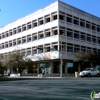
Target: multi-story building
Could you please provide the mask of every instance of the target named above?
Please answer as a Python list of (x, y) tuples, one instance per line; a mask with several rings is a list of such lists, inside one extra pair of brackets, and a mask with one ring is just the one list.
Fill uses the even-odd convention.
[[(78, 68), (79, 67), (74, 67), (73, 61), (74, 59), (74, 54), (78, 52), (87, 52), (90, 50), (94, 50), (92, 49), (97, 48), (98, 52), (100, 51), (100, 18), (85, 12), (81, 10), (64, 3), (60, 1), (57, 1), (33, 13), (15, 21), (5, 26), (0, 28), (0, 53), (2, 57), (6, 56), (11, 52), (12, 52), (17, 49), (23, 52), (23, 54), (28, 56), (29, 58), (30, 56), (33, 61), (35, 61), (37, 69), (37, 73), (41, 73), (41, 66), (43, 66), (46, 64), (42, 64), (48, 62), (50, 66), (46, 69), (50, 75), (51, 74), (58, 73), (59, 75), (60, 69), (60, 61), (62, 61), (62, 70), (63, 74), (66, 74), (70, 72), (70, 68), (75, 69), (77, 72)], [(37, 49), (37, 48), (41, 48), (42, 49)]]

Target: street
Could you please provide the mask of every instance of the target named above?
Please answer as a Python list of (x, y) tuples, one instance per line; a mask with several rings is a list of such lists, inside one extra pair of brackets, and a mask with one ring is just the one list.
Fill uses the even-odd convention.
[(92, 77), (90, 78), (61, 78), (63, 79), (57, 78), (31, 78), (27, 80), (22, 80), (6, 81), (1, 81), (0, 84), (0, 100), (91, 100), (90, 98), (90, 94), (93, 90), (97, 92), (100, 92), (100, 88), (99, 86), (100, 82), (100, 78)]

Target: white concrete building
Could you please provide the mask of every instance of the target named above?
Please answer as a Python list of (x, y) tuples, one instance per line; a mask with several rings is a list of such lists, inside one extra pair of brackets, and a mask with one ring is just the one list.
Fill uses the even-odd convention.
[[(62, 66), (63, 74), (65, 74), (69, 73), (68, 70), (69, 67), (73, 67), (73, 64), (71, 63), (68, 64), (68, 62), (73, 62), (74, 57), (74, 53), (79, 52), (89, 52), (87, 51), (92, 50), (96, 47), (99, 52), (100, 50), (100, 18), (85, 12), (81, 10), (66, 4), (60, 1), (57, 1), (31, 14), (17, 20), (5, 26), (0, 28), (0, 51), (1, 57), (7, 56), (8, 54), (9, 53), (17, 49), (18, 50), (22, 51), (25, 55), (30, 56), (33, 61), (37, 62), (37, 73), (41, 73), (41, 69), (40, 66), (44, 64), (39, 64), (45, 62), (49, 62), (50, 64), (49, 68), (47, 68), (47, 70), (49, 74), (53, 74), (55, 73), (59, 74), (61, 56), (60, 55), (62, 54), (62, 62), (63, 62)], [(51, 47), (56, 49), (56, 51), (50, 51)], [(39, 50), (41, 49), (36, 49), (38, 47), (43, 49)], [(61, 51), (61, 46), (62, 48), (62, 53)], [(76, 68), (77, 72), (78, 68)]]

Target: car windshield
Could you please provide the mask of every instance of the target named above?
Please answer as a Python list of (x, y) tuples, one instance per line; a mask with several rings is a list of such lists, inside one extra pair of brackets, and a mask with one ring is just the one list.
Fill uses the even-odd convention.
[(92, 69), (88, 68), (83, 71), (86, 71), (90, 70)]

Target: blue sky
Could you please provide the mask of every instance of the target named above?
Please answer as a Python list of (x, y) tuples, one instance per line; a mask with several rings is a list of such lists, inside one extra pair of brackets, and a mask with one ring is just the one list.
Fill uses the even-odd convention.
[[(57, 0), (0, 0), (0, 10), (1, 8), (0, 17), (0, 27), (1, 27), (14, 21), (27, 15), (28, 14), (29, 14), (48, 5), (56, 1)], [(89, 13), (94, 15), (100, 17), (100, 0), (60, 0), (66, 3), (82, 10)]]

